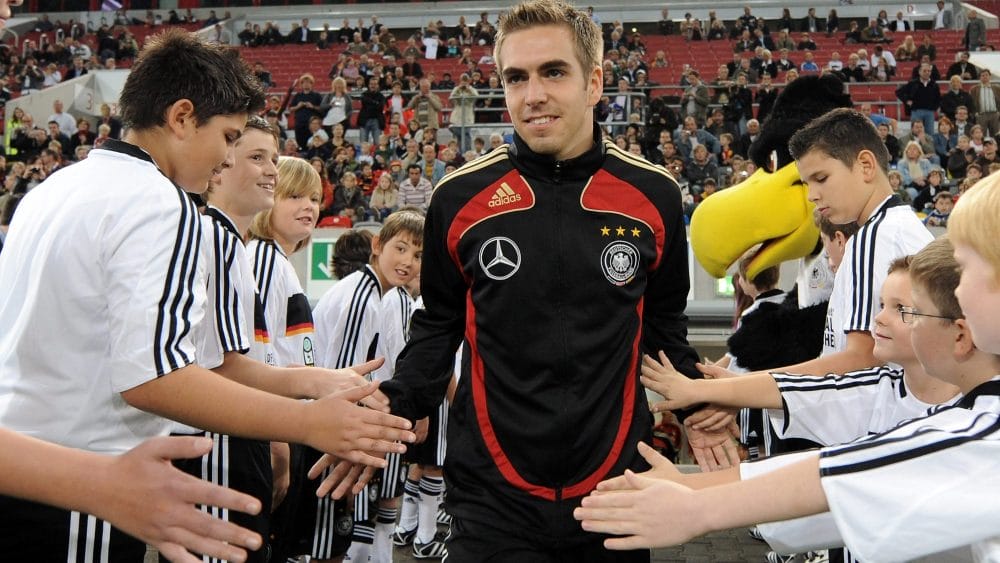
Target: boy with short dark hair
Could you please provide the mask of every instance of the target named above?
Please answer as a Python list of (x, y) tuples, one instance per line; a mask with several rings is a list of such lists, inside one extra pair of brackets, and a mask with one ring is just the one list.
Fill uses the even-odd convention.
[[(0, 326), (7, 327), (0, 353), (0, 425), (66, 446), (99, 453), (121, 453), (149, 437), (168, 433), (171, 419), (222, 433), (304, 443), (376, 466), (384, 462), (373, 454), (404, 449), (393, 440), (413, 440), (406, 421), (353, 404), (375, 391), (368, 385), (307, 404), (245, 387), (198, 367), (195, 341), (204, 329), (205, 281), (200, 252), (202, 233), (198, 212), (186, 191), (203, 192), (213, 173), (224, 168), (231, 145), (241, 136), (247, 116), (263, 106), (263, 93), (235, 51), (208, 44), (187, 32), (172, 30), (150, 39), (126, 81), (119, 101), (130, 130), (124, 141), (107, 141), (84, 161), (56, 173), (25, 198), (0, 261)], [(83, 554), (111, 562), (142, 560), (146, 545), (85, 514), (0, 497), (0, 514), (11, 516), (0, 523), (0, 552), (17, 561), (65, 560)]]
[[(842, 262), (835, 276), (834, 287), (828, 306), (822, 353), (819, 358), (778, 369), (790, 373), (844, 373), (880, 364), (873, 355), (874, 340), (871, 333), (878, 308), (878, 296), (891, 262), (898, 257), (916, 253), (933, 238), (911, 209), (895, 196), (887, 175), (890, 156), (869, 117), (852, 109), (842, 108), (833, 110), (811, 122), (789, 140), (789, 149), (796, 161), (801, 177), (808, 185), (810, 201), (816, 204), (817, 212), (832, 223), (858, 222), (859, 230), (848, 242)], [(706, 366), (703, 371), (719, 376), (725, 376), (718, 367)]]

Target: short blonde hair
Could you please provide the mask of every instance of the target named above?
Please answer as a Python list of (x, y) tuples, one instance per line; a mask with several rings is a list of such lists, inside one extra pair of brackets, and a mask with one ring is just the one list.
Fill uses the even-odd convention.
[(596, 67), (602, 67), (603, 49), (603, 42), (601, 30), (586, 13), (561, 0), (528, 0), (515, 6), (501, 15), (495, 40), (494, 55), (498, 68), (502, 70), (503, 64), (500, 55), (501, 48), (508, 35), (518, 31), (544, 25), (559, 25), (566, 26), (575, 40), (574, 50), (583, 69), (585, 78), (589, 78), (591, 71)]
[[(321, 178), (310, 162), (298, 157), (280, 156), (278, 164), (278, 180), (274, 194), (275, 201), (296, 197), (307, 197), (322, 200), (322, 187)], [(250, 228), (250, 238), (265, 240), (275, 240), (275, 235), (271, 220), (272, 210), (268, 209), (258, 213), (252, 222)], [(308, 244), (311, 236), (296, 243), (295, 251), (299, 250)]]
[(1000, 247), (997, 243), (1000, 238), (1000, 175), (990, 175), (978, 182), (971, 188), (961, 195), (948, 220), (948, 234), (953, 244), (969, 246), (993, 267), (995, 273), (1000, 277)]

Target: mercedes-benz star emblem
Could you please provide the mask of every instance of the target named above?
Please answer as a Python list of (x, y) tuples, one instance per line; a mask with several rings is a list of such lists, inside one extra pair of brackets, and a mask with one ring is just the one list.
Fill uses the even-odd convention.
[(521, 261), (521, 254), (517, 245), (511, 239), (504, 237), (493, 237), (485, 242), (480, 249), (479, 260), (482, 269), (489, 278), (496, 280), (505, 280), (511, 277), (518, 271)]

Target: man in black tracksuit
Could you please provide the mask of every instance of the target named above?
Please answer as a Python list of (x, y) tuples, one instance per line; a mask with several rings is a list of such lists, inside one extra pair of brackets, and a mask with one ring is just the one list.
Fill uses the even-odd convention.
[[(508, 104), (517, 134), (514, 140), (444, 178), (433, 195), (426, 219), (421, 286), (426, 309), (414, 314), (409, 342), (397, 361), (394, 379), (381, 384), (395, 414), (416, 420), (439, 406), (450, 378), (454, 352), (463, 340), (469, 345), (449, 420), (446, 471), (448, 512), (455, 518), (448, 547), (448, 563), (480, 561), (649, 561), (649, 552), (605, 552), (599, 535), (584, 532), (572, 517), (573, 508), (604, 479), (647, 467), (635, 446), (651, 437), (652, 420), (638, 375), (642, 354), (663, 350), (679, 370), (697, 378), (696, 355), (687, 343), (685, 309), (689, 287), (688, 254), (679, 187), (667, 172), (602, 140), (591, 111), (600, 96), (600, 61), (594, 66), (576, 60), (571, 31), (558, 23), (515, 28), (524, 4), (501, 22), (497, 44)], [(557, 7), (575, 18), (578, 11), (549, 0), (531, 3)], [(504, 29), (513, 26), (518, 41), (503, 42)]]

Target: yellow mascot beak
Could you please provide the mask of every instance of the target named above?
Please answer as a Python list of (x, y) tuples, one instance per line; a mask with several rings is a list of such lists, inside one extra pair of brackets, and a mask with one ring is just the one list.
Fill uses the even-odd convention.
[(751, 279), (769, 267), (810, 254), (815, 247), (819, 232), (813, 221), (814, 204), (808, 201), (807, 187), (801, 180), (796, 166), (793, 161), (772, 174), (760, 168), (742, 183), (720, 191), (707, 198), (696, 207), (690, 223), (690, 238), (694, 255), (705, 270), (711, 275), (718, 278), (725, 276), (728, 268), (748, 250), (759, 244), (763, 245), (751, 260), (747, 273)]

